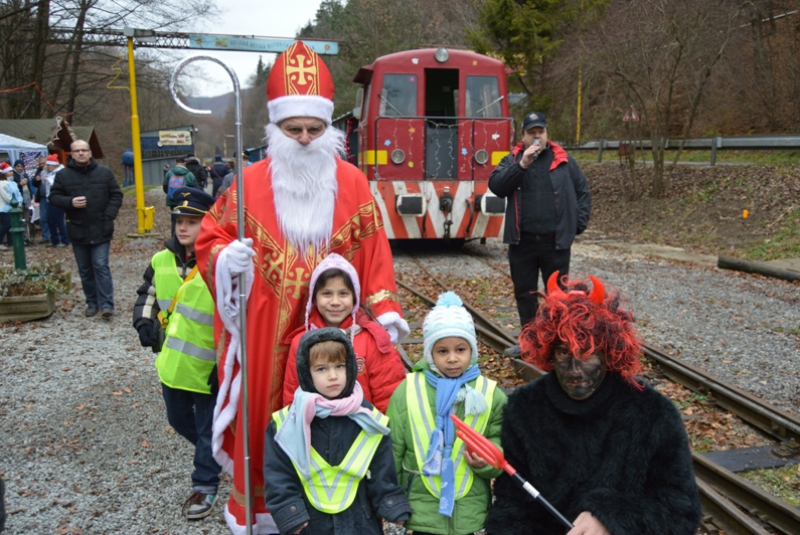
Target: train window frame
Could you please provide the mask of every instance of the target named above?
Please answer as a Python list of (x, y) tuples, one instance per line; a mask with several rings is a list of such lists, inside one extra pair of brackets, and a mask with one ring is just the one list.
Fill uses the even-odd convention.
[[(410, 72), (412, 73), (387, 73), (383, 75), (382, 83), (380, 91), (378, 95), (379, 106), (378, 113), (378, 117), (413, 117), (417, 116), (418, 102), (418, 94), (420, 79), (419, 73)], [(403, 79), (408, 79), (413, 77), (413, 81), (409, 81), (404, 87), (412, 90), (403, 92), (403, 88), (400, 86), (401, 95), (405, 95), (410, 98), (404, 104), (386, 96), (387, 90), (387, 81), (399, 81)], [(396, 114), (386, 112), (394, 110)], [(394, 89), (390, 84), (389, 88)]]
[[(465, 116), (472, 118), (503, 118), (503, 112), (501, 102), (503, 98), (500, 89), (500, 85), (498, 77), (493, 75), (466, 75), (465, 80)], [(490, 95), (485, 95), (487, 88), (487, 81), (493, 87), (488, 87)], [(480, 100), (475, 102), (476, 91), (480, 96)], [(475, 83), (481, 83), (476, 88)], [(473, 109), (480, 106), (477, 110)]]
[(364, 98), (364, 87), (359, 87), (356, 92), (355, 103), (353, 111), (353, 115), (355, 119), (359, 120), (362, 118), (362, 114)]

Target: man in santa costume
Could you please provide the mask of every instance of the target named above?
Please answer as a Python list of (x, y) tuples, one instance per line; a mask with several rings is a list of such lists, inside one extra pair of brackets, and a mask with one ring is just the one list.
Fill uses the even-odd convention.
[[(248, 294), (246, 330), (251, 490), (254, 535), (279, 532), (264, 503), (263, 441), (271, 413), (280, 409), (285, 365), (289, 347), (288, 334), (303, 324), (310, 277), (318, 263), (330, 253), (339, 253), (354, 265), (361, 283), (363, 304), (368, 305), (395, 343), (408, 334), (408, 326), (402, 318), (396, 290), (392, 256), (381, 218), (364, 174), (340, 158), (345, 144), (344, 134), (331, 126), (334, 88), (331, 75), (319, 56), (299, 41), (279, 56), (271, 70), (267, 86), (270, 122), (267, 126), (268, 157), (244, 169), (242, 193), (234, 186), (227, 190), (205, 217), (195, 248), (198, 267), (216, 300), (215, 329), (220, 386), (213, 429), (213, 454), (222, 467), (233, 475), (233, 489), (224, 514), (233, 534), (245, 533), (246, 513), (244, 474), (242, 410), (238, 318), (238, 275), (244, 272)], [(237, 202), (244, 203), (245, 240), (237, 241)]]

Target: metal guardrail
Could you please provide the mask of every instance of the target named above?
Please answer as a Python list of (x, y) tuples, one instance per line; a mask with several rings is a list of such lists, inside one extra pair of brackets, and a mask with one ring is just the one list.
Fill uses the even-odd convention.
[[(711, 158), (710, 165), (716, 165), (716, 151), (721, 150), (800, 150), (800, 135), (774, 135), (772, 136), (740, 136), (697, 138), (687, 138), (684, 144), (684, 149), (695, 150), (711, 150)], [(571, 151), (598, 150), (598, 162), (602, 161), (603, 152), (607, 149), (619, 149), (621, 145), (636, 145), (637, 150), (652, 150), (652, 140), (648, 139), (633, 141), (607, 140), (603, 139), (590, 141), (579, 145), (571, 144), (564, 144), (564, 147)], [(681, 138), (668, 138), (666, 142), (666, 148), (675, 150), (680, 146)]]

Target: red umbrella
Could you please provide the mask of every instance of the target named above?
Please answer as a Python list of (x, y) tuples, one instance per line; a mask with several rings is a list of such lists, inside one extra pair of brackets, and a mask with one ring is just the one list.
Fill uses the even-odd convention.
[(534, 499), (539, 500), (542, 505), (562, 523), (569, 529), (573, 529), (573, 525), (536, 490), (531, 484), (518, 474), (516, 470), (506, 461), (503, 454), (498, 447), (485, 437), (466, 424), (455, 415), (450, 415), (456, 427), (456, 434), (466, 445), (470, 452), (478, 455), (495, 468), (504, 470), (512, 479), (518, 485), (531, 495)]

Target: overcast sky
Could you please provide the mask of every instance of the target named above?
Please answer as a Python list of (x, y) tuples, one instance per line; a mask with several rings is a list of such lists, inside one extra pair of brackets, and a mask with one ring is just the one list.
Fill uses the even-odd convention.
[[(293, 38), (298, 30), (314, 18), (321, 0), (217, 0), (218, 6), (225, 11), (217, 21), (204, 21), (202, 28), (196, 27), (199, 32), (227, 35), (251, 35), (259, 37)], [(204, 50), (193, 50), (184, 55), (208, 55), (218, 58), (234, 69), (242, 86), (246, 85), (248, 78), (255, 72), (259, 53), (249, 52), (220, 52)], [(207, 62), (204, 68), (214, 83), (209, 83), (197, 92), (209, 96), (230, 92), (232, 88), (231, 81), (223, 69)], [(263, 61), (268, 64), (274, 61), (276, 54), (262, 54)], [(185, 32), (189, 33), (193, 31), (191, 26)]]

